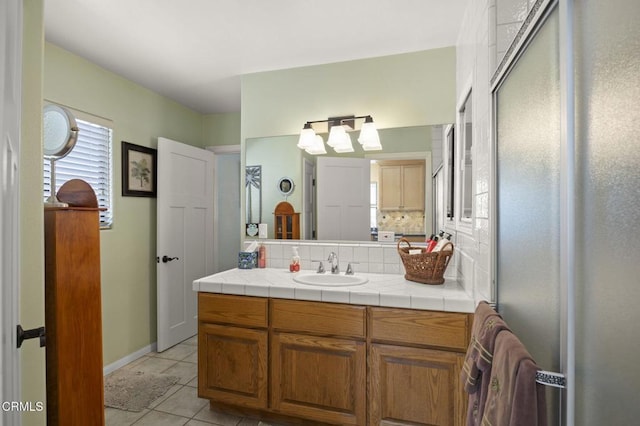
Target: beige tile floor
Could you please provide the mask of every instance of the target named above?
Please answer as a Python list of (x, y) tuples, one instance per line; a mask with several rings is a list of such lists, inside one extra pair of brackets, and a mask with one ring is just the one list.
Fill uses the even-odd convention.
[(141, 426), (149, 425), (156, 426), (206, 426), (210, 425), (231, 426), (278, 426), (252, 419), (229, 415), (210, 410), (208, 400), (197, 397), (197, 340), (195, 336), (161, 353), (150, 353), (123, 367), (123, 370), (129, 369), (133, 371), (145, 371), (168, 374), (180, 377), (179, 381), (162, 396), (152, 403), (144, 410), (140, 412), (125, 411), (109, 407), (105, 407), (106, 426), (126, 426), (130, 425)]

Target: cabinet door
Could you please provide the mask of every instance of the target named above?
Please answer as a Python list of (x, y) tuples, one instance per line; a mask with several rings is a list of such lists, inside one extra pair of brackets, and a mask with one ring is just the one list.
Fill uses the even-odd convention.
[(402, 204), (402, 181), (401, 166), (380, 166), (380, 184), (380, 193), (379, 208), (382, 210), (398, 210)]
[(272, 372), (271, 393), (271, 407), (278, 412), (327, 423), (347, 425), (365, 425), (366, 393), (366, 342), (341, 339), (283, 333), (273, 333), (271, 345)]
[(198, 368), (198, 396), (220, 402), (254, 408), (267, 408), (267, 331), (201, 323), (199, 327)]
[(396, 346), (373, 344), (370, 350), (370, 425), (464, 425), (466, 410), (466, 399), (459, 381), (464, 355), (444, 351)]
[(425, 176), (424, 165), (420, 164), (408, 165), (402, 166), (402, 187), (403, 193), (402, 208), (406, 210), (424, 210), (425, 206), (424, 198), (425, 194), (425, 188), (424, 184), (425, 180)]

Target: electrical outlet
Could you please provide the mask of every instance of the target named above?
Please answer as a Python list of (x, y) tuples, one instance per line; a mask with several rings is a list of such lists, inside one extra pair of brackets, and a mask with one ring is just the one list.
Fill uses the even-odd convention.
[(265, 223), (261, 223), (259, 224), (259, 228), (258, 237), (261, 238), (267, 238), (267, 224)]

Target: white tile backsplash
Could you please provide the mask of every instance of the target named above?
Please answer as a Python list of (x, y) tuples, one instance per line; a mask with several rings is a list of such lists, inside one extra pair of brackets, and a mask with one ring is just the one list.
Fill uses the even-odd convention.
[(355, 262), (359, 262), (360, 264), (369, 262), (369, 248), (365, 246), (358, 246), (353, 248), (354, 256), (354, 260)]
[(281, 269), (287, 269), (291, 261), (292, 247), (297, 246), (302, 270), (316, 270), (319, 264), (313, 260), (321, 260), (324, 264), (325, 269), (329, 268), (327, 258), (332, 251), (338, 254), (340, 270), (345, 271), (350, 262), (355, 272), (368, 273), (404, 274), (404, 267), (397, 251), (396, 243), (328, 243), (308, 241), (297, 241), (293, 242), (283, 241), (268, 241), (260, 242), (266, 246), (267, 267)]
[(381, 247), (372, 247), (370, 248), (369, 249), (369, 256), (368, 260), (370, 264), (374, 264), (377, 263), (382, 264), (383, 262), (383, 248)]

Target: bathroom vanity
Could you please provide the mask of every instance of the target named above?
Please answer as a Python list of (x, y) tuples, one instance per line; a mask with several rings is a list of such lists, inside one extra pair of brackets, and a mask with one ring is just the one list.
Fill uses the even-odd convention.
[(199, 314), (198, 397), (210, 399), (213, 409), (231, 410), (268, 419), (304, 424), (312, 422), (348, 425), (412, 424), (463, 425), (467, 402), (459, 378), (470, 333), (474, 303), (454, 281), (440, 286), (427, 286), (406, 281), (399, 275), (364, 274), (369, 282), (359, 286), (331, 287), (299, 284), (292, 279), (296, 274), (269, 268), (260, 270), (230, 270), (195, 281), (193, 287), (198, 292)]

